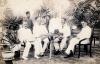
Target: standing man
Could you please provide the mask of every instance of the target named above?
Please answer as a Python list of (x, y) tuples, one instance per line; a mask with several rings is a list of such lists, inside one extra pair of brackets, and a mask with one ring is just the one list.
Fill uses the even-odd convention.
[(28, 27), (32, 32), (33, 34), (33, 26), (34, 26), (31, 18), (30, 17), (30, 12), (28, 10), (26, 13), (27, 23)]
[(81, 23), (83, 27), (80, 33), (78, 34), (77, 35), (77, 36), (71, 39), (69, 43), (69, 45), (67, 49), (68, 50), (65, 50), (66, 55), (65, 58), (72, 56), (71, 53), (72, 52), (74, 51), (74, 46), (79, 43), (80, 40), (85, 39), (85, 40), (80, 43), (85, 44), (89, 43), (89, 39), (91, 35), (92, 30), (91, 29), (88, 25), (87, 22), (83, 22), (85, 21), (81, 22)]

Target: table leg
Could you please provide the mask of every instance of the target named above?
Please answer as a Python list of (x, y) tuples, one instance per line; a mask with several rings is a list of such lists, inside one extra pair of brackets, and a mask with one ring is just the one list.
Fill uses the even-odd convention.
[(53, 49), (53, 40), (51, 40), (50, 45), (50, 52), (49, 57), (51, 60)]

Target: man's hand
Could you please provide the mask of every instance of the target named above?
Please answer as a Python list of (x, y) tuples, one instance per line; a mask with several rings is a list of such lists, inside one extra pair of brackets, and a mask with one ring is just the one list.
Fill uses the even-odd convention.
[(81, 38), (77, 37), (75, 38), (79, 39)]

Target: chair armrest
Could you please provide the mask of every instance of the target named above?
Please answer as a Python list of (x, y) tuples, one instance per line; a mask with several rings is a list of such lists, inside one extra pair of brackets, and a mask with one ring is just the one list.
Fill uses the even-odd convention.
[(88, 38), (85, 38), (81, 40), (80, 39), (79, 44), (82, 44), (80, 43)]

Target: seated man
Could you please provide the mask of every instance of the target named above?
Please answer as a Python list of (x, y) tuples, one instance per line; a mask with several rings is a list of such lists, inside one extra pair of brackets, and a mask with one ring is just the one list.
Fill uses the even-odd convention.
[(31, 30), (27, 27), (27, 22), (25, 20), (25, 18), (21, 27), (18, 31), (18, 38), (20, 41), (22, 45), (24, 41), (25, 42), (25, 46), (26, 44), (22, 57), (23, 59), (27, 59), (29, 51), (31, 47), (31, 42), (33, 41), (32, 38), (32, 34)]
[(65, 48), (66, 48), (68, 44), (67, 45), (67, 41), (68, 41), (71, 34), (70, 26), (69, 22), (66, 21), (66, 19), (62, 18), (61, 25), (62, 23), (62, 27), (60, 31), (62, 34), (63, 32), (63, 38), (60, 44), (60, 50), (63, 51), (64, 49)]
[[(68, 23), (62, 18), (62, 19), (58, 17), (56, 18), (54, 18), (50, 20), (49, 28), (49, 32), (52, 33), (54, 33), (57, 28), (58, 32), (58, 33), (62, 33), (63, 35), (60, 36), (62, 36), (62, 40), (59, 40), (59, 37), (60, 35), (58, 35), (58, 38), (54, 39), (54, 46), (57, 52), (55, 53), (59, 53), (58, 52), (63, 50), (67, 45), (66, 42), (68, 39), (68, 38), (71, 34), (70, 27)], [(61, 41), (61, 43), (57, 43), (60, 41)]]
[(56, 29), (55, 29), (53, 37), (54, 41), (55, 54), (55, 55), (59, 53), (60, 49), (60, 44), (59, 43), (63, 38), (63, 34), (58, 31), (60, 30)]
[(80, 40), (85, 39), (87, 40), (85, 40), (80, 43), (85, 44), (89, 43), (89, 39), (91, 35), (91, 31), (92, 31), (90, 27), (88, 26), (87, 22), (81, 22), (81, 23), (83, 27), (80, 33), (78, 34), (76, 34), (78, 35), (70, 40), (68, 48), (65, 50), (65, 57), (63, 58), (66, 58), (72, 56), (71, 53), (72, 52), (74, 51), (74, 46), (79, 43)]
[(49, 33), (55, 34), (53, 35), (54, 41), (54, 47), (56, 51), (54, 52), (58, 53), (60, 50), (60, 44), (57, 42), (61, 40), (59, 40), (59, 35), (57, 35), (61, 32), (58, 30), (61, 30), (62, 26), (61, 22), (61, 18), (57, 17), (56, 17), (54, 18), (53, 18), (50, 20), (48, 30), (49, 28)]
[[(33, 41), (35, 42), (33, 42), (35, 50), (34, 57), (38, 59), (39, 57), (39, 55), (43, 55), (48, 45), (49, 41), (48, 37), (44, 35), (47, 35), (48, 33), (47, 26), (46, 28), (46, 23), (43, 19), (42, 17), (38, 17), (36, 20), (36, 22), (34, 22), (34, 26), (33, 30), (34, 28), (33, 33)], [(42, 40), (44, 43), (43, 47), (41, 41), (42, 43)]]
[(5, 50), (4, 48), (5, 51), (10, 51), (14, 53), (14, 59), (19, 59), (20, 57), (20, 51), (21, 45), (18, 39), (17, 39), (15, 31), (7, 29), (3, 31), (3, 36), (2, 41), (3, 39), (3, 44), (6, 44), (5, 48), (4, 46)]

